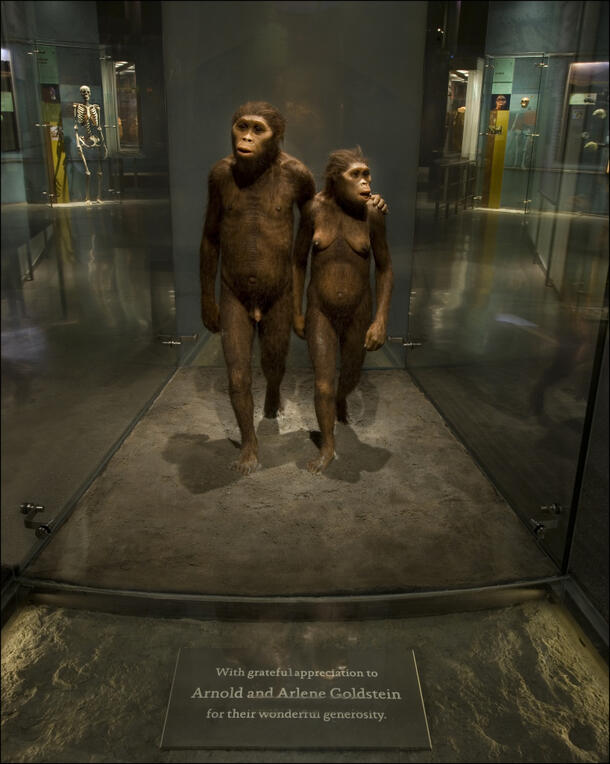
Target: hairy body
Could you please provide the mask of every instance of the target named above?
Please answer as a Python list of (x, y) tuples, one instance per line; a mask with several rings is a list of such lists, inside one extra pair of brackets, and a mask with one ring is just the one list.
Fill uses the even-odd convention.
[[(297, 334), (306, 338), (315, 373), (315, 407), (322, 438), (320, 454), (307, 466), (312, 473), (324, 471), (334, 456), (334, 428), (336, 419), (347, 424), (347, 397), (357, 385), (366, 351), (379, 349), (385, 341), (389, 304), (393, 281), (391, 262), (386, 240), (384, 216), (370, 201), (370, 174), (365, 163), (355, 154), (343, 173), (346, 177), (339, 182), (330, 184), (305, 207), (295, 249), (295, 265), (294, 324)], [(370, 255), (375, 259), (377, 310), (372, 322), (372, 298), (370, 282)], [(307, 311), (303, 318), (302, 301), (307, 260), (311, 248), (311, 274), (307, 292)], [(335, 369), (338, 348), (341, 354), (339, 381), (335, 391)]]
[[(203, 324), (212, 332), (220, 331), (229, 380), (229, 393), (241, 435), (240, 457), (233, 466), (246, 475), (258, 467), (258, 445), (254, 429), (251, 384), (251, 360), (254, 335), (258, 334), (261, 346), (261, 366), (267, 382), (264, 411), (266, 417), (276, 416), (280, 406), (280, 385), (284, 374), (292, 323), (292, 250), (295, 204), (300, 210), (315, 194), (314, 180), (308, 169), (296, 159), (280, 151), (279, 142), (283, 134), (283, 117), (270, 105), (258, 102), (244, 105), (234, 116), (232, 130), (233, 154), (217, 162), (211, 170), (208, 181), (208, 203), (200, 250)], [(221, 261), (221, 282), (220, 301), (216, 303), (215, 286), (219, 257)]]
[(293, 227), (293, 210), (295, 204), (300, 207), (313, 196), (314, 187), (312, 176), (303, 164), (282, 152), (270, 167), (248, 186), (240, 187), (234, 180), (232, 159), (228, 157), (215, 164), (210, 176), (208, 212), (203, 235), (211, 240), (216, 240), (222, 253), (221, 270), (222, 285), (231, 291), (252, 318), (259, 320), (282, 296), (291, 291)]

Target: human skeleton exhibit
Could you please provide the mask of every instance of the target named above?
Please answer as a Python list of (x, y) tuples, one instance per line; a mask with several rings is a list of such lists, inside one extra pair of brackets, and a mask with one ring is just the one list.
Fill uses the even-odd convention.
[(84, 166), (86, 182), (85, 191), (85, 201), (90, 205), (90, 181), (91, 173), (87, 161), (86, 154), (90, 154), (90, 159), (97, 160), (97, 175), (98, 179), (96, 201), (101, 203), (103, 173), (102, 166), (102, 160), (107, 158), (108, 152), (101, 124), (101, 110), (99, 104), (90, 104), (91, 92), (90, 86), (82, 85), (79, 90), (83, 101), (73, 103), (73, 115), (76, 146)]

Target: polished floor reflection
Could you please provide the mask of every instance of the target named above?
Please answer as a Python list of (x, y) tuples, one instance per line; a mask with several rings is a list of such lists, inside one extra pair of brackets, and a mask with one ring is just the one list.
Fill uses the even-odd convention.
[(5, 566), (22, 563), (35, 541), (34, 530), (26, 529), (18, 507), (24, 502), (46, 505), (45, 521), (55, 518), (93, 473), (136, 414), (165, 381), (176, 363), (176, 350), (157, 341), (158, 334), (172, 331), (175, 315), (169, 202), (130, 202), (59, 206), (7, 205), (2, 209), (2, 472), (2, 555)]
[[(407, 367), (526, 523), (541, 519), (546, 525), (544, 543), (558, 561), (562, 557), (600, 323), (607, 316), (603, 303), (608, 267), (608, 219), (572, 216), (562, 267), (553, 281), (539, 259), (522, 214), (482, 209), (467, 210), (440, 223), (429, 210), (418, 210), (411, 307), (410, 338), (422, 342), (421, 348), (409, 354)], [(559, 514), (548, 508), (555, 504), (563, 508)]]

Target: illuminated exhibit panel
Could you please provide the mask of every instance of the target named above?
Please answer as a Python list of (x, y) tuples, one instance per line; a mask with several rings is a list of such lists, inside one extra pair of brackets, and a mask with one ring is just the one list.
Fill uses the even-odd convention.
[(139, 106), (137, 93), (136, 68), (134, 62), (119, 61), (114, 63), (115, 74), (116, 112), (119, 148), (124, 151), (138, 151), (141, 147), (141, 122), (139, 114)]
[(2, 149), (2, 153), (17, 151), (19, 150), (19, 141), (17, 128), (13, 81), (10, 51), (2, 47), (1, 62), (1, 97), (2, 129), (1, 133)]

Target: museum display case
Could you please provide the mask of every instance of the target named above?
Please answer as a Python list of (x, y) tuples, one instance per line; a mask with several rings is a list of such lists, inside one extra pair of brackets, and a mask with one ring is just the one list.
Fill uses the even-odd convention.
[[(180, 596), (270, 597), (459, 591), (559, 578), (566, 574), (607, 323), (608, 67), (602, 56), (590, 54), (491, 55), (448, 68), (440, 153), (430, 168), (428, 194), (418, 193), (413, 218), (397, 177), (387, 170), (392, 158), (378, 132), (378, 116), (399, 108), (383, 95), (360, 128), (363, 143), (371, 144), (373, 185), (391, 204), (386, 224), (395, 280), (384, 346), (365, 355), (361, 383), (348, 404), (353, 426), (336, 425), (338, 458), (314, 485), (303, 466), (317, 447), (312, 365), (305, 341), (292, 335), (283, 389), (284, 411), (276, 421), (261, 415), (262, 373), (257, 341), (254, 345), (254, 417), (265, 468), (247, 484), (229, 469), (240, 436), (229, 401), (220, 335), (202, 328), (196, 275), (205, 175), (230, 144), (220, 103), (229, 105), (228, 93), (219, 90), (214, 139), (194, 162), (197, 130), (207, 114), (206, 102), (189, 98), (193, 80), (179, 76), (190, 50), (185, 41), (169, 65), (161, 55), (161, 14), (156, 8), (155, 47), (134, 36), (115, 41), (93, 5), (78, 28), (97, 29), (97, 41), (63, 42), (8, 36), (3, 45), (3, 439), (3, 565), (32, 586), (57, 585)], [(275, 86), (289, 123), (284, 147), (309, 162), (319, 188), (324, 158), (320, 146), (355, 137), (350, 128), (339, 134), (326, 98), (338, 86), (356, 103), (364, 84), (347, 80), (340, 65), (317, 99), (290, 100), (284, 81)], [(172, 47), (184, 34), (189, 19), (166, 9), (165, 45)], [(418, 94), (413, 90), (404, 107), (415, 130)], [(299, 540), (288, 542), (293, 515), (305, 524)], [(361, 566), (367, 544), (385, 565)], [(251, 536), (236, 544), (236, 528), (251, 525)], [(282, 18), (288, 29), (302, 18), (297, 13)], [(433, 546), (442, 565), (431, 565), (427, 551)], [(461, 441), (475, 461), (462, 463)]]
[[(60, 662), (44, 680), (64, 692), (97, 692), (98, 655), (126, 678), (113, 689), (125, 704), (115, 715), (135, 718), (150, 700), (150, 721), (168, 699), (165, 727), (143, 736), (155, 750), (223, 748), (431, 749), (425, 694), (443, 709), (449, 694), (433, 672), (429, 631), (443, 631), (440, 652), (454, 664), (457, 696), (464, 679), (450, 629), (426, 622), (408, 646), (400, 629), (410, 616), (456, 614), (548, 600), (567, 602), (607, 654), (608, 91), (607, 3), (54, 3), (2, 2), (2, 624), (24, 603), (48, 607), (49, 624), (83, 644), (83, 671)], [(524, 627), (539, 636), (511, 646), (514, 611), (496, 628), (472, 621), (488, 638), (463, 637), (463, 649), (481, 664), (535, 648), (532, 664), (550, 643), (541, 608)], [(588, 751), (599, 749), (598, 730), (575, 724), (555, 734)], [(90, 747), (93, 756), (131, 760), (144, 756), (122, 739)], [(147, 616), (113, 623), (98, 651), (88, 641), (97, 616)], [(26, 727), (15, 693), (20, 673), (10, 676), (14, 723)], [(56, 758), (64, 742), (44, 741), (39, 751)], [(426, 654), (428, 687), (421, 685), (416, 655)], [(137, 673), (143, 676), (142, 704), (133, 711)], [(389, 210), (373, 209), (370, 194), (380, 194)], [(13, 633), (7, 665), (18, 664)], [(26, 629), (44, 632), (29, 612)]]

